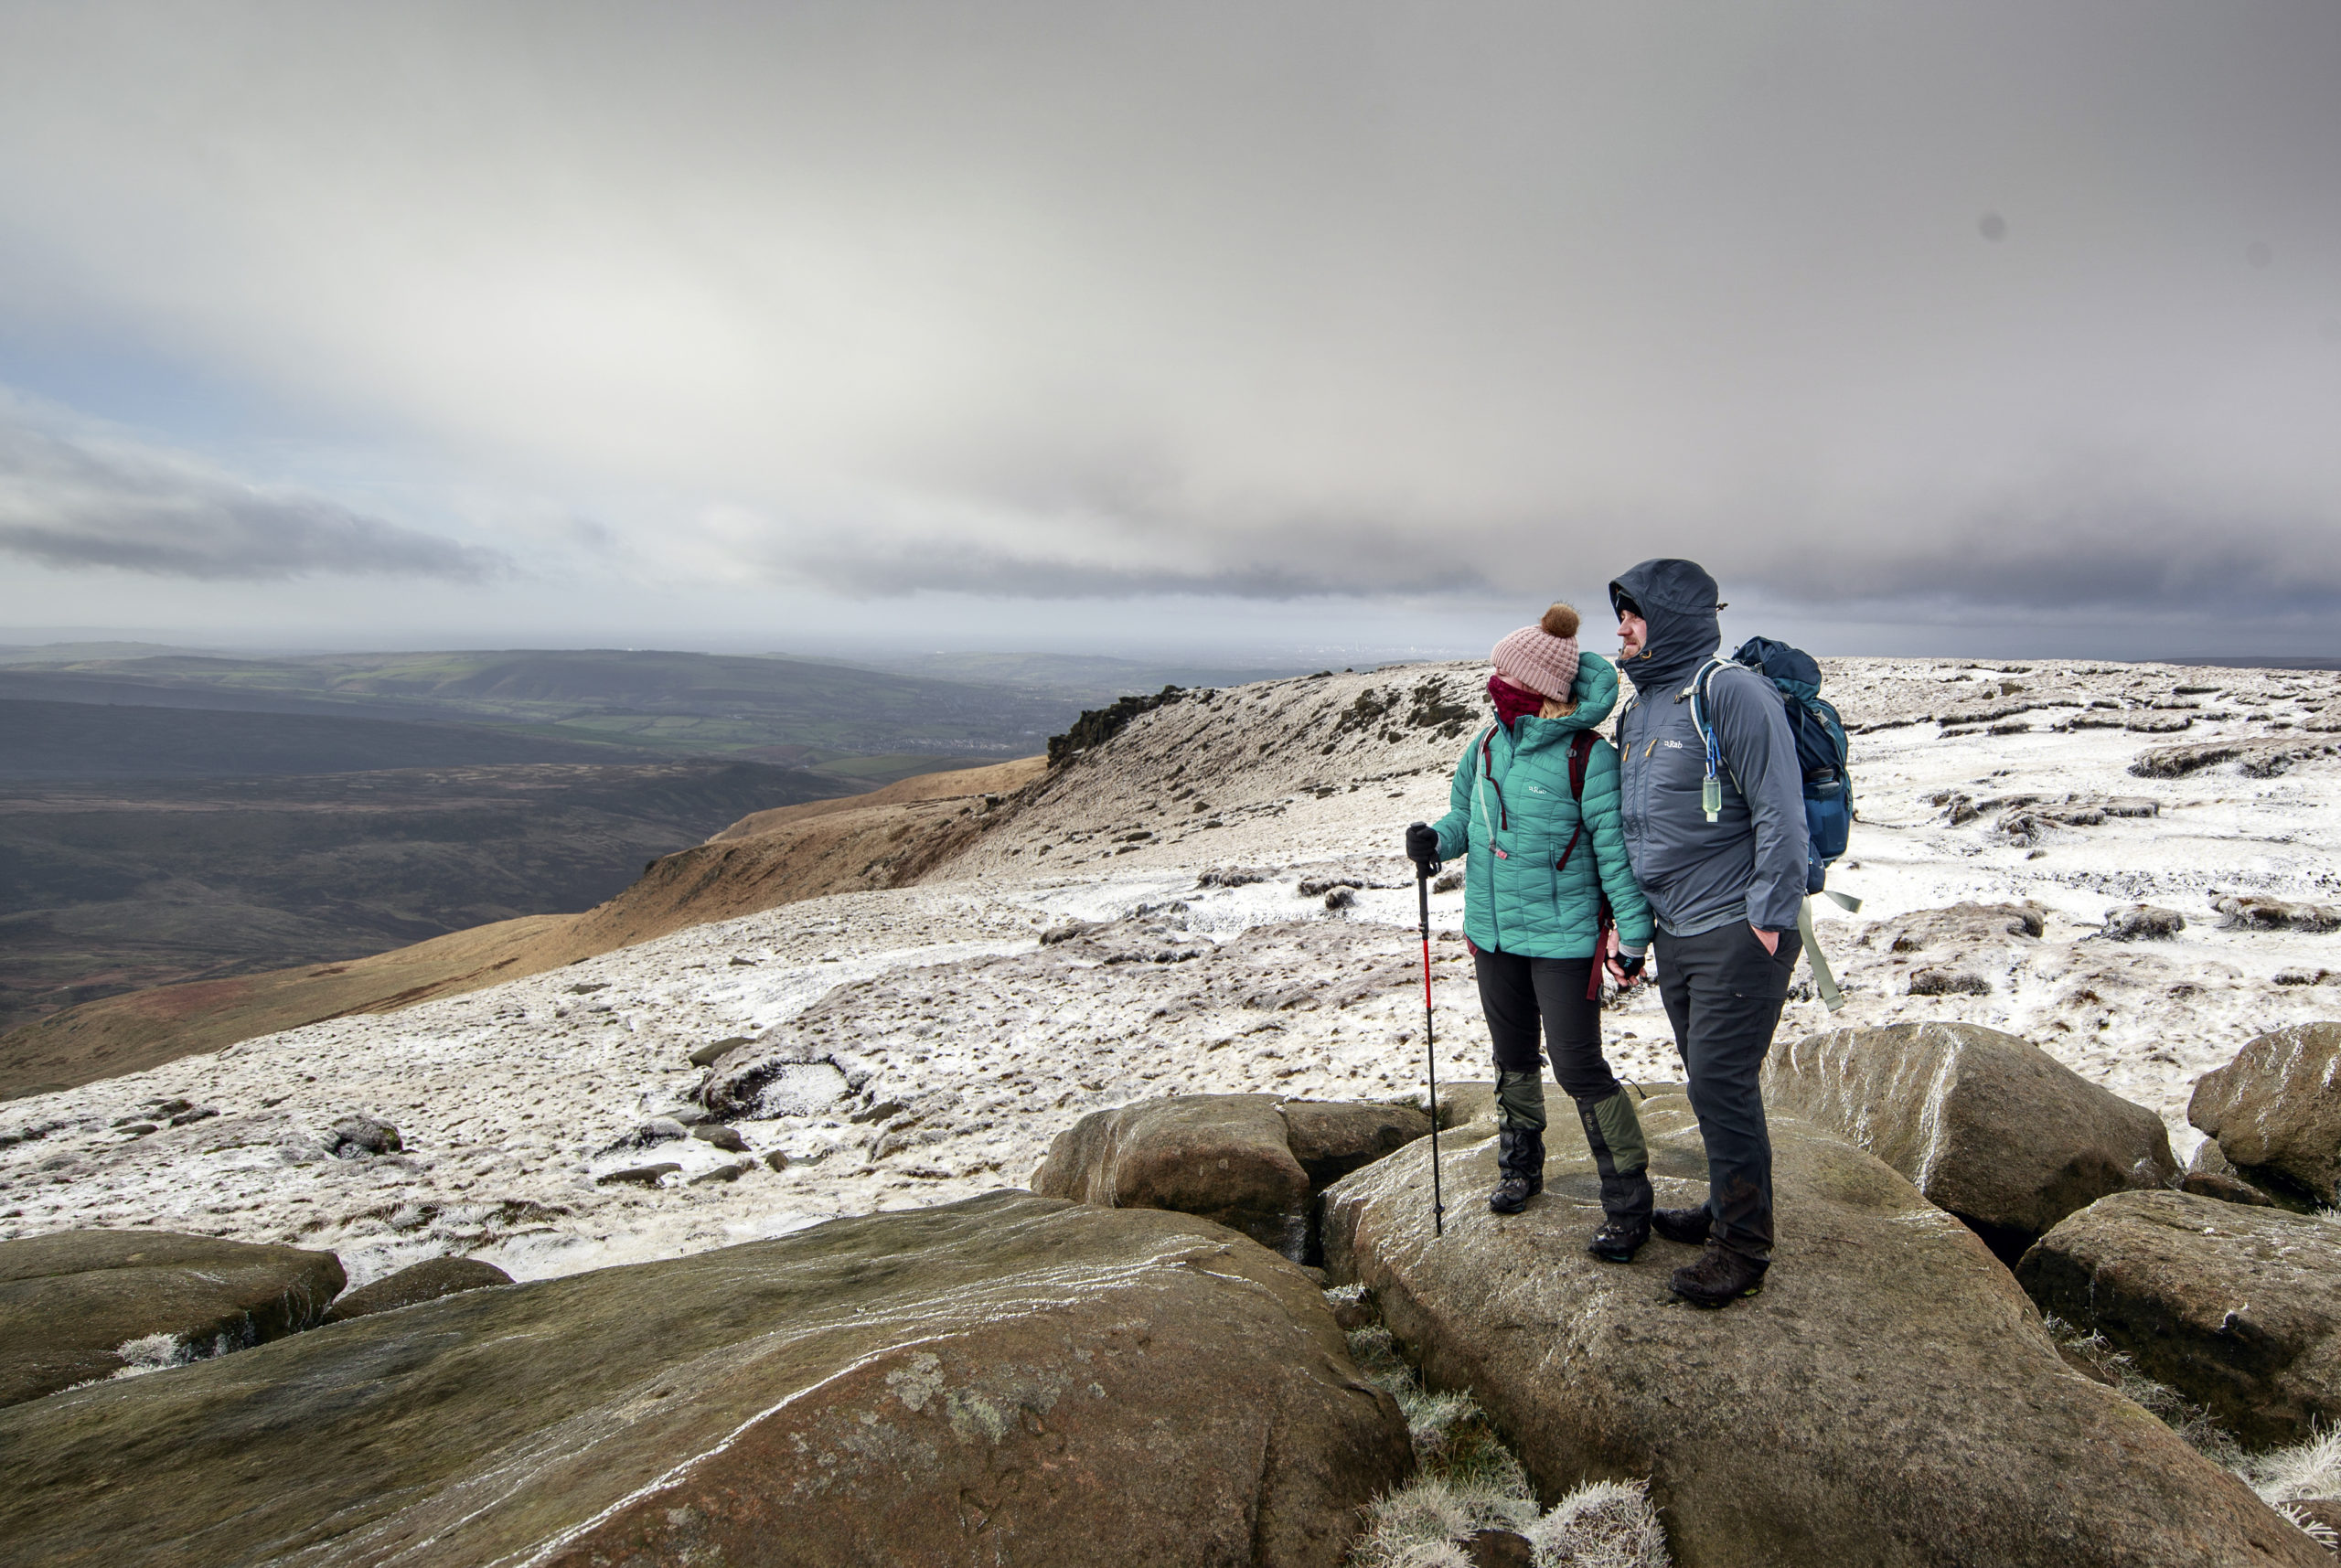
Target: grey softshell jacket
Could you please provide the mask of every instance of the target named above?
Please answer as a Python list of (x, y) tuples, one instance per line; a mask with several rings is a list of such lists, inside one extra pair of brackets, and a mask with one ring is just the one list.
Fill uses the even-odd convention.
[(1644, 656), (1621, 663), (1637, 688), (1619, 724), (1624, 837), (1630, 862), (1661, 930), (1676, 936), (1696, 935), (1738, 920), (1772, 932), (1795, 929), (1804, 896), (1808, 860), (1801, 772), (1781, 699), (1768, 678), (1742, 666), (1726, 666), (1710, 677), (1709, 715), (1722, 743), (1721, 806), (1716, 823), (1707, 823), (1701, 803), (1706, 752), (1687, 698), (1692, 679), (1721, 645), (1714, 580), (1688, 561), (1653, 560), (1636, 567), (1612, 583), (1612, 598), (1630, 597), (1651, 629)]

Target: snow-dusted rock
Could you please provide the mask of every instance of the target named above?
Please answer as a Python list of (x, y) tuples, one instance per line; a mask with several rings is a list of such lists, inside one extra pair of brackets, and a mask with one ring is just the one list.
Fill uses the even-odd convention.
[(1980, 949), (2011, 945), (2009, 937), (2036, 941), (2044, 935), (2047, 910), (2027, 900), (2022, 902), (1990, 904), (1963, 902), (1942, 908), (1918, 910), (1887, 923), (1877, 937), (1888, 951), (1898, 954), (1937, 954), (1958, 957)]
[(2233, 762), (2244, 776), (2265, 778), (2282, 774), (2298, 763), (2331, 755), (2341, 749), (2332, 742), (2261, 737), (2207, 741), (2154, 748), (2142, 754), (2130, 770), (2139, 777), (2179, 777)]
[(2062, 1221), (2023, 1257), (2016, 1276), (2043, 1310), (2101, 1335), (2144, 1373), (2206, 1406), (2216, 1420), (2253, 1447), (2300, 1441), (2341, 1417), (2341, 1228), (2271, 1207), (2248, 1207), (2186, 1192), (2115, 1193)]
[(324, 1317), (325, 1323), (337, 1323), (418, 1304), (463, 1291), (512, 1284), (511, 1276), (495, 1265), (465, 1257), (431, 1259), (407, 1267), (339, 1297)]
[[(2139, 1406), (2068, 1369), (2025, 1294), (1981, 1243), (1883, 1163), (1804, 1122), (1773, 1120), (1780, 1243), (1762, 1294), (1711, 1315), (1670, 1300), (1665, 1275), (1696, 1253), (1656, 1240), (1628, 1267), (1592, 1260), (1582, 1243), (1599, 1221), (1597, 1172), (1562, 1119), (1549, 1135), (1545, 1193), (1516, 1217), (1450, 1200), (1444, 1237), (1433, 1238), (1428, 1145), (1418, 1142), (1338, 1183), (1326, 1196), (1328, 1272), (1364, 1283), (1434, 1388), (1469, 1388), (1516, 1445), (1541, 1497), (1549, 1501), (1587, 1479), (1647, 1477), (1679, 1568), (1813, 1568), (1817, 1564), (1893, 1564), (1899, 1568), (2224, 1568), (2230, 1564), (2330, 1565), (2320, 1548)], [(1686, 1102), (1656, 1096), (1641, 1108), (1662, 1204), (1694, 1202), (1705, 1188), (1705, 1154)], [(1480, 1192), (1494, 1181), (1494, 1140), (1461, 1147), (1448, 1142), (1446, 1192)]]
[(640, 1166), (627, 1167), (607, 1172), (595, 1179), (598, 1185), (630, 1185), (645, 1187), (658, 1187), (667, 1176), (679, 1174), (684, 1168), (678, 1162), (664, 1161)]
[(2238, 1173), (2261, 1185), (2275, 1183), (2316, 1203), (2331, 1205), (2341, 1192), (2341, 1022), (2300, 1024), (2263, 1034), (2249, 1042), (2229, 1063), (2207, 1074), (2197, 1083), (2186, 1112), (2192, 1125), (2214, 1138)]
[(2113, 941), (2173, 938), (2186, 928), (2186, 922), (2179, 912), (2144, 903), (2138, 903), (2109, 911), (2102, 933)]
[(111, 1378), (133, 1364), (166, 1365), (236, 1350), (315, 1325), (346, 1283), (342, 1266), (333, 1253), (150, 1231), (70, 1231), (0, 1243), (0, 1405), (32, 1400), (90, 1380)]
[(1965, 1221), (2010, 1262), (2058, 1221), (2111, 1191), (2165, 1186), (2179, 1173), (2164, 1125), (2155, 1115), (2086, 1081), (2027, 1040), (1978, 1025), (1951, 1022), (1829, 1030), (1774, 1048), (1764, 1067), (1763, 1086), (1767, 1108), (1812, 1122), (1874, 1154), (1910, 1181), (1932, 1202)]
[(364, 1114), (351, 1114), (335, 1122), (325, 1139), (326, 1152), (337, 1158), (349, 1159), (399, 1153), (403, 1147), (399, 1129), (385, 1120)]
[(2232, 895), (2214, 900), (2214, 906), (2228, 928), (2250, 930), (2294, 930), (2320, 933), (2341, 927), (2341, 905), (2314, 903), (2258, 895)]
[(1987, 996), (1994, 990), (1991, 982), (1983, 976), (1969, 971), (1928, 967), (1912, 972), (1908, 986), (1908, 994), (1913, 997)]
[(1012, 1192), (956, 1204), (835, 1221), (772, 1241), (432, 1301), (161, 1377), (112, 1384), (0, 1412), (0, 1534), (16, 1564), (82, 1563), (96, 1541), (111, 1564), (396, 1562), (415, 1568), (529, 1562), (570, 1568), (598, 1563), (994, 1563), (1072, 1567), (1131, 1556), (1157, 1564), (1336, 1568), (1348, 1552), (1364, 1502), (1411, 1467), (1407, 1426), (1395, 1403), (1357, 1373), (1320, 1290), (1296, 1266), (1221, 1229), (1181, 1214), (1089, 1209)]

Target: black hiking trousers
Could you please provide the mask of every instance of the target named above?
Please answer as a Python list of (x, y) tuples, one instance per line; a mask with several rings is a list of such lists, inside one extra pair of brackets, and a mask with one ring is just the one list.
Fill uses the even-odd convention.
[(1800, 950), (1796, 930), (1781, 932), (1777, 953), (1769, 954), (1748, 923), (1737, 922), (1686, 938), (1658, 932), (1653, 944), (1658, 986), (1686, 1072), (1689, 1100), (1699, 1122), (1709, 1164), (1711, 1237), (1726, 1247), (1758, 1261), (1768, 1261), (1775, 1240), (1771, 1180), (1771, 1152), (1760, 1091), (1760, 1070), (1769, 1049)]
[[(1573, 1101), (1598, 1175), (1602, 1207), (1609, 1221), (1646, 1224), (1655, 1200), (1647, 1174), (1647, 1145), (1630, 1100), (1603, 1057), (1598, 996), (1588, 996), (1594, 960), (1534, 958), (1478, 949), (1474, 944), (1475, 967), (1496, 1058), (1498, 1109), (1508, 1155), (1498, 1162), (1506, 1174), (1538, 1175), (1543, 1168), (1542, 1131), (1546, 1125), (1538, 1045), (1541, 1028), (1557, 1082)], [(1514, 1129), (1535, 1129), (1525, 1145), (1514, 1136)]]
[(1603, 1054), (1598, 1000), (1587, 995), (1594, 960), (1534, 958), (1483, 949), (1472, 945), (1479, 988), (1499, 1072), (1541, 1074), (1540, 1041), (1548, 1048), (1555, 1080), (1572, 1100), (1604, 1101), (1620, 1089)]

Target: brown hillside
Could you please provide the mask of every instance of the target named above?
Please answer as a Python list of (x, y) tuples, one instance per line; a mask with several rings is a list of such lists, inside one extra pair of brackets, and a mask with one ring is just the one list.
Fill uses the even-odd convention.
[(1045, 758), (1036, 756), (998, 764), (910, 776), (870, 793), (784, 806), (748, 815), (708, 839), (710, 845), (752, 837), (820, 816), (881, 806), (967, 798), (986, 795), (1005, 796), (1027, 786), (1046, 773)]
[(0, 1099), (43, 1093), (147, 1069), (186, 1055), (219, 1050), (243, 1039), (348, 1014), (384, 1011), (537, 971), (523, 960), (530, 943), (573, 923), (574, 915), (540, 915), (490, 923), (344, 964), (311, 965), (241, 976), (155, 987), (95, 1000), (68, 1008), (0, 1036)]
[(542, 968), (647, 941), (687, 927), (735, 918), (817, 896), (910, 885), (1012, 815), (1004, 798), (1045, 773), (1045, 760), (1034, 758), (995, 766), (915, 776), (869, 795), (757, 813), (700, 846), (656, 860), (626, 891), (531, 944), (546, 955)]
[(657, 859), (619, 896), (583, 914), (532, 916), (475, 928), (345, 964), (302, 966), (234, 978), (152, 988), (81, 1004), (0, 1036), (0, 1099), (47, 1092), (130, 1072), (262, 1035), (355, 1013), (384, 1012), (538, 973), (700, 924), (731, 919), (826, 894), (904, 886), (919, 879), (1011, 815), (1002, 798), (1042, 775), (1045, 760), (1036, 759), (907, 778), (876, 792), (754, 814), (703, 845)]

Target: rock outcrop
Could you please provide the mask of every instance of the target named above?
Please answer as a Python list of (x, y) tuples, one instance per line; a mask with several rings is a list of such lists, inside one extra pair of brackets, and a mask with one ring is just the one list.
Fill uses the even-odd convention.
[(2165, 1186), (2179, 1174), (2165, 1126), (2156, 1115), (2090, 1083), (2023, 1039), (1973, 1024), (1947, 1022), (1830, 1030), (1774, 1049), (1764, 1069), (1763, 1090), (1768, 1108), (1814, 1123), (1875, 1155), (1918, 1187), (1930, 1201), (1966, 1221), (2009, 1263), (2058, 1221), (2111, 1191)]
[(2296, 930), (2307, 932), (2327, 932), (2341, 926), (2341, 905), (2298, 902), (2261, 895), (2233, 895), (2214, 900), (2214, 908), (2222, 917), (2222, 927), (2247, 930)]
[(2186, 929), (2186, 921), (2178, 912), (2143, 902), (2110, 910), (2105, 917), (2102, 933), (2107, 939), (2124, 941), (2170, 939)]
[(2252, 1447), (2300, 1441), (2341, 1417), (2341, 1230), (2316, 1219), (2182, 1192), (2132, 1192), (2109, 1196), (2056, 1226), (2020, 1262), (2016, 1276), (2042, 1309), (2102, 1336), (2145, 1373), (2206, 1407), (2219, 1423)]
[(167, 1374), (95, 1387), (0, 1412), (0, 1535), (20, 1565), (87, 1563), (94, 1541), (112, 1566), (256, 1563), (459, 1565), (691, 1563), (1086, 1564), (1130, 1549), (1154, 1563), (1337, 1566), (1350, 1547), (1361, 1506), (1410, 1467), (1406, 1425), (1392, 1400), (1360, 1378), (1320, 1294), (1298, 1268), (1240, 1237), (1185, 1215), (1088, 1209), (1014, 1192), (941, 1207), (837, 1221), (772, 1241), (440, 1299)]
[(1430, 1131), (1428, 1116), (1409, 1107), (1377, 1104), (1282, 1100), (1276, 1106), (1284, 1122), (1290, 1150), (1319, 1191), (1361, 1167), (1384, 1157)]
[(1101, 1207), (1162, 1209), (1200, 1215), (1237, 1230), (1301, 1263), (1315, 1256), (1314, 1195), (1331, 1182), (1430, 1132), (1427, 1115), (1401, 1105), (1282, 1100), (1269, 1094), (1180, 1095), (1091, 1114), (1057, 1136), (1033, 1179), (1034, 1191)]
[(2331, 1205), (2341, 1193), (2341, 1022), (2320, 1022), (2287, 1027), (2250, 1040), (2228, 1065), (2205, 1075), (2196, 1085), (2187, 1111), (2190, 1124), (2217, 1140), (2222, 1153), (2242, 1177), (2260, 1186), (2275, 1186), (2315, 1203)]
[[(334, 1253), (154, 1231), (73, 1231), (0, 1242), (0, 1405), (27, 1401), (91, 1380), (110, 1378), (137, 1360), (151, 1366), (237, 1350), (316, 1325), (347, 1281)], [(157, 1337), (167, 1337), (169, 1346), (135, 1346)]]
[(413, 1264), (341, 1296), (325, 1315), (323, 1322), (336, 1323), (412, 1306), (463, 1291), (511, 1284), (511, 1277), (500, 1268), (478, 1260), (447, 1256)]
[[(1604, 1265), (1581, 1251), (1598, 1218), (1598, 1179), (1582, 1144), (1554, 1124), (1545, 1195), (1516, 1218), (1452, 1204), (1444, 1238), (1432, 1237), (1427, 1146), (1416, 1144), (1346, 1179), (1325, 1195), (1328, 1270), (1373, 1289), (1389, 1329), (1417, 1356), (1432, 1387), (1469, 1387), (1514, 1444), (1546, 1504), (1585, 1479), (1648, 1477), (1679, 1568), (1813, 1568), (1817, 1564), (2159, 1568), (2163, 1565), (2325, 1564), (2321, 1549), (2137, 1405), (2065, 1367), (2034, 1308), (1982, 1243), (1880, 1161), (1803, 1122), (1773, 1121), (1780, 1243), (1763, 1294), (1710, 1316), (1670, 1300), (1665, 1275), (1695, 1253), (1655, 1240), (1631, 1266)], [(1693, 1202), (1705, 1191), (1705, 1157), (1687, 1103), (1670, 1095), (1641, 1106), (1661, 1204)], [(1493, 1143), (1448, 1144), (1447, 1190), (1473, 1191), (1493, 1182)]]

